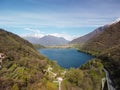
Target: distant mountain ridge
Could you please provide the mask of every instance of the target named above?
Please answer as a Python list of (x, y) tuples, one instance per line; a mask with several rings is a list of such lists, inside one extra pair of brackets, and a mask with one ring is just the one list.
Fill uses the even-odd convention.
[(94, 31), (87, 34), (83, 36), (79, 37), (75, 39), (68, 43), (73, 44), (79, 44), (77, 43), (82, 44), (95, 37), (102, 33), (105, 29), (106, 27), (107, 29), (108, 25), (104, 25), (106, 26), (102, 26), (94, 30)]
[(44, 46), (50, 46), (63, 45), (68, 44), (66, 43), (70, 42), (62, 37), (58, 37), (50, 35), (45, 36), (40, 38), (32, 37), (22, 37), (25, 39), (34, 44), (40, 44)]

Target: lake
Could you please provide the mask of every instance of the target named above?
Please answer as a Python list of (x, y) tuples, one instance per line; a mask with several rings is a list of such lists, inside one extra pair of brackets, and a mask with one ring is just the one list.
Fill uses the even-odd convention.
[(47, 57), (51, 60), (53, 60), (57, 62), (57, 65), (58, 63), (61, 67), (66, 68), (70, 68), (74, 67), (75, 68), (79, 67), (83, 64), (87, 62), (89, 60), (93, 58), (93, 56), (87, 54), (82, 52), (79, 52), (75, 49), (55, 49), (51, 48), (53, 49), (39, 49), (38, 51), (42, 54)]

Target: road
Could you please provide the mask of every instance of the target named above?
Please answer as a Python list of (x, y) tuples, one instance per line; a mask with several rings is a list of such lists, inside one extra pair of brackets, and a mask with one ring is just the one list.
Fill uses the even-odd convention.
[(59, 90), (61, 90), (61, 84), (63, 80), (63, 78), (62, 77), (58, 77), (57, 80), (57, 81), (52, 81), (56, 83), (57, 82), (59, 85)]
[(109, 75), (108, 71), (104, 68), (103, 69), (106, 74), (106, 78), (107, 82), (108, 90), (115, 90), (115, 89), (112, 84), (112, 82)]

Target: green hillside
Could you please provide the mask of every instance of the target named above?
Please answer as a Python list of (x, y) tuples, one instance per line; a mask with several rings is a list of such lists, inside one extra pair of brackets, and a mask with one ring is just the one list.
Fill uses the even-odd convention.
[(33, 46), (33, 45), (28, 42), (29, 41), (24, 40), (18, 36), (9, 32), (3, 31), (5, 30), (0, 29), (0, 53), (4, 54), (5, 58), (2, 61), (0, 71), (0, 90), (37, 90), (39, 86), (40, 87), (42, 87), (39, 90), (47, 90), (46, 88), (47, 88), (46, 84), (44, 79), (45, 79), (44, 75), (44, 71), (43, 70), (45, 69), (48, 62), (48, 60), (37, 52)]
[(101, 90), (101, 86), (102, 82), (101, 81), (105, 76), (105, 74), (103, 70), (103, 63), (102, 65), (101, 60), (97, 59), (94, 59), (87, 62), (87, 63), (83, 65), (79, 68), (76, 69), (72, 68), (69, 70), (68, 71), (66, 74), (65, 79), (62, 84), (62, 90)]
[[(5, 58), (2, 59), (2, 63), (0, 63), (0, 90), (58, 90), (58, 83), (54, 83), (54, 81), (56, 81), (58, 77), (60, 77), (64, 79), (61, 86), (62, 90), (72, 90), (74, 87), (74, 90), (101, 90), (101, 80), (104, 76), (104, 72), (102, 70), (103, 67), (100, 61), (95, 59), (87, 63), (80, 68), (67, 70), (63, 69), (53, 62), (44, 57), (37, 52), (33, 45), (28, 42), (29, 41), (24, 40), (18, 36), (9, 32), (7, 32), (4, 30), (0, 29), (0, 58), (3, 53)], [(0, 60), (1, 62), (1, 58)]]
[(120, 73), (120, 21), (111, 25), (107, 28), (106, 28), (104, 32), (95, 38), (94, 38), (90, 40), (85, 44), (81, 50), (83, 51), (94, 55), (101, 59), (102, 59), (104, 65), (110, 73), (111, 75), (111, 77), (114, 83), (117, 90), (120, 90), (120, 75), (119, 77)]

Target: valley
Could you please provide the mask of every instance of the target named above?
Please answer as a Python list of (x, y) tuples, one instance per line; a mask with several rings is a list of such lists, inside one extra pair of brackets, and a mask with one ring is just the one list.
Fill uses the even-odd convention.
[[(90, 88), (93, 90), (94, 90), (95, 87), (99, 90), (101, 87), (101, 79), (104, 75), (103, 76), (104, 72), (102, 70), (102, 64), (96, 60), (97, 61), (93, 60), (87, 63), (91, 63), (90, 65), (86, 63), (86, 65), (82, 65), (81, 68), (76, 68), (78, 69), (73, 68), (69, 69), (65, 69), (56, 64), (56, 62), (51, 61), (43, 55), (39, 54), (32, 44), (16, 35), (6, 31), (2, 29), (0, 29), (0, 51), (5, 54), (5, 57), (2, 63), (2, 66), (0, 70), (0, 89), (4, 90), (8, 89), (13, 90), (37, 90), (48, 90), (48, 89), (52, 90), (56, 90), (59, 88), (63, 89), (62, 90), (66, 89), (69, 90), (74, 87), (75, 89), (79, 89), (86, 90), (89, 88)], [(62, 80), (60, 87), (59, 86), (59, 79), (60, 81)], [(97, 82), (96, 81), (96, 79), (98, 79), (99, 82)], [(84, 81), (88, 81), (87, 82), (81, 83)], [(96, 83), (96, 85), (93, 84), (95, 81)], [(88, 84), (86, 85), (88, 86), (84, 86), (85, 84), (84, 83)], [(96, 74), (96, 77), (94, 77), (94, 74)], [(76, 51), (75, 51), (75, 52), (79, 53)], [(95, 65), (95, 66), (92, 65), (96, 64)], [(92, 69), (93, 71), (90, 70)], [(94, 73), (93, 75), (91, 74)], [(75, 76), (78, 75), (77, 77)], [(91, 80), (89, 81), (86, 80)], [(87, 74), (87, 78), (86, 76)]]
[[(102, 90), (119, 90), (120, 80), (119, 74), (120, 68), (119, 70), (120, 64), (120, 49), (119, 51), (120, 45), (120, 21), (117, 21), (117, 22), (107, 25), (98, 28), (84, 36), (80, 37), (77, 38), (71, 41), (65, 41), (65, 39), (52, 36), (45, 36), (42, 42), (37, 41), (37, 43), (32, 42), (34, 43), (30, 44), (31, 40), (25, 40), (19, 36), (10, 32), (5, 31), (7, 30), (0, 29), (0, 89), (3, 90), (59, 90)], [(61, 39), (66, 42), (61, 44)], [(40, 43), (45, 42), (44, 45)], [(33, 39), (32, 37), (33, 41), (36, 41)]]
[[(109, 79), (111, 79), (112, 85), (117, 90), (119, 90), (119, 76), (115, 76), (118, 74), (119, 70), (119, 27), (120, 22), (118, 22), (114, 24), (114, 23), (109, 26), (102, 28), (102, 32), (99, 33), (99, 29), (100, 29), (101, 32), (101, 27), (96, 30), (85, 36), (78, 38), (79, 40), (75, 39), (75, 43), (74, 40), (65, 45), (55, 45), (51, 46), (35, 45), (34, 46), (27, 41), (14, 34), (5, 31), (1, 29), (0, 32), (0, 45), (1, 57), (2, 63), (1, 61), (0, 80), (1, 82), (0, 89), (4, 89), (6, 90), (7, 88), (13, 90), (26, 89), (37, 90), (35, 89), (46, 90), (57, 90), (58, 88), (62, 90), (70, 90), (73, 88), (76, 90), (100, 90), (105, 87), (110, 88), (105, 83), (108, 82), (106, 76), (105, 75), (106, 71), (110, 75)], [(83, 53), (87, 53), (96, 56), (93, 58), (92, 56), (84, 61), (85, 58), (89, 56), (89, 55), (84, 56), (85, 54)], [(84, 43), (80, 41), (84, 38), (89, 38)], [(106, 82), (101, 82), (103, 78), (106, 78)], [(74, 58), (78, 58), (77, 62)], [(37, 51), (35, 48), (40, 49)], [(4, 58), (2, 58), (2, 55), (4, 55)], [(116, 70), (112, 69), (116, 67)], [(94, 32), (97, 32), (96, 35)], [(114, 42), (112, 41), (110, 40), (114, 40)], [(101, 87), (101, 83), (103, 86)], [(76, 48), (77, 50), (73, 49)], [(56, 62), (58, 59), (57, 64)], [(89, 36), (90, 34), (91, 38)], [(76, 51), (78, 50), (79, 52)], [(68, 60), (70, 61), (65, 61)], [(80, 63), (78, 62), (81, 61)], [(71, 66), (70, 64), (71, 61)], [(103, 69), (105, 68), (106, 70)]]
[(120, 90), (120, 9), (120, 0), (0, 0), (0, 90)]
[[(105, 67), (107, 71), (108, 71), (110, 75), (110, 79), (111, 79), (113, 84), (111, 85), (116, 89), (114, 90), (119, 90), (120, 86), (119, 88), (119, 82), (120, 84), (119, 79), (120, 79), (119, 76), (119, 63), (120, 57), (119, 59), (120, 54), (119, 51), (120, 41), (119, 43), (120, 39), (119, 35), (120, 33), (119, 34), (120, 26), (120, 21), (118, 20), (114, 22), (109, 25), (106, 25), (96, 29), (92, 32), (82, 37), (78, 38), (74, 40), (73, 40), (66, 45), (60, 46), (50, 46), (46, 48), (76, 48), (78, 51), (93, 55), (94, 56), (99, 59), (100, 59), (101, 63), (102, 65), (103, 63), (104, 69)], [(106, 85), (105, 87), (107, 87)]]

